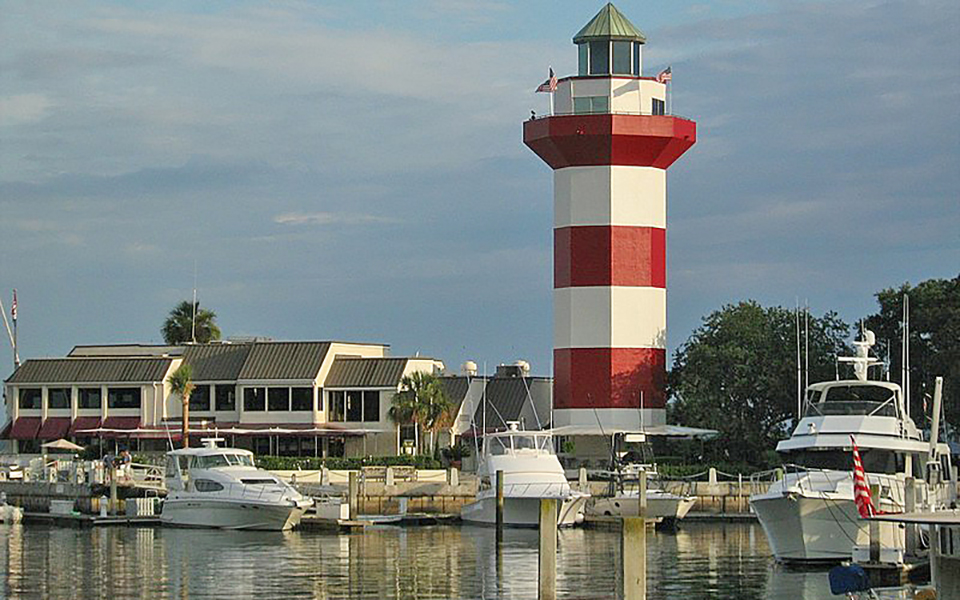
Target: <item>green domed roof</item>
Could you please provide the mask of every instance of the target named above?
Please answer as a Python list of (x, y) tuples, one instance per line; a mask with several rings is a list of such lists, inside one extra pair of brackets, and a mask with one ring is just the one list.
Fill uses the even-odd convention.
[(646, 39), (645, 35), (626, 18), (613, 4), (608, 2), (575, 36), (572, 42), (579, 44), (590, 41), (609, 40), (619, 40), (636, 41), (640, 43), (645, 43)]

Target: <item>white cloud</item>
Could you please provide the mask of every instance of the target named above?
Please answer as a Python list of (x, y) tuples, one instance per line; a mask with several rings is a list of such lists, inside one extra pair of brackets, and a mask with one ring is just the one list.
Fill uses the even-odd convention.
[(54, 105), (53, 101), (43, 94), (33, 93), (25, 93), (0, 97), (0, 127), (6, 127), (37, 122), (43, 119)]
[(298, 226), (307, 225), (317, 225), (321, 226), (334, 225), (390, 224), (401, 222), (396, 219), (382, 216), (362, 214), (350, 214), (322, 212), (314, 213), (286, 213), (275, 216), (273, 220), (277, 224)]

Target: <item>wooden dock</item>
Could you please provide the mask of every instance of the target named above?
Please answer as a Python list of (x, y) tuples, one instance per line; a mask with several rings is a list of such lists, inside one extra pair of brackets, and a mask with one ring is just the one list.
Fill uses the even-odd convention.
[(78, 527), (114, 526), (153, 527), (161, 525), (160, 516), (132, 516), (120, 515), (103, 517), (98, 515), (80, 514), (59, 514), (35, 512), (24, 512), (22, 523), (31, 523)]

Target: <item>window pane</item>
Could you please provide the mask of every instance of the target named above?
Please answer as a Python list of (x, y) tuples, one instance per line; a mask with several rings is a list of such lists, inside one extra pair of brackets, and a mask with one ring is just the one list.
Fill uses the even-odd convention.
[(652, 101), (652, 115), (665, 115), (665, 101), (654, 98)]
[(579, 58), (578, 65), (578, 73), (581, 77), (588, 74), (588, 45), (585, 43), (578, 45)]
[(21, 388), (19, 391), (19, 408), (24, 409), (40, 409), (42, 400), (41, 391), (39, 388)]
[(232, 411), (236, 410), (235, 387), (230, 385), (216, 385), (216, 410), (221, 411)]
[(197, 385), (194, 389), (189, 398), (189, 406), (191, 411), (210, 411), (210, 385)]
[(265, 411), (265, 388), (244, 388), (244, 405), (243, 407), (245, 411)]
[(615, 41), (612, 43), (613, 49), (613, 73), (627, 75), (631, 74), (631, 42), (623, 41)]
[(362, 420), (362, 392), (358, 390), (353, 391), (349, 391), (346, 393), (347, 397), (347, 411), (346, 420), (358, 422)]
[(108, 388), (108, 407), (119, 409), (140, 409), (140, 398), (141, 392), (140, 388)]
[(600, 41), (598, 42), (590, 42), (590, 75), (598, 75), (609, 74), (609, 43), (606, 41)]
[(334, 422), (340, 422), (344, 421), (345, 411), (345, 393), (342, 391), (334, 391), (329, 393), (329, 411), (328, 420)]
[(101, 390), (98, 388), (79, 388), (78, 408), (83, 409), (101, 409)]
[(375, 422), (380, 420), (380, 395), (379, 391), (365, 391), (363, 394), (363, 420), (366, 422)]
[(313, 411), (313, 388), (298, 387), (291, 390), (292, 395), (291, 410), (296, 411)]
[(53, 409), (66, 409), (70, 408), (70, 404), (71, 390), (68, 388), (52, 388), (48, 390), (48, 408)]
[(641, 44), (634, 42), (633, 45), (633, 64), (632, 68), (633, 75), (637, 76), (641, 76)]
[(592, 108), (592, 103), (589, 97), (585, 97), (581, 98), (574, 98), (574, 114), (587, 114), (591, 112)]
[(284, 387), (280, 388), (273, 387), (268, 389), (268, 393), (269, 411), (289, 411), (289, 399), (290, 397), (289, 388)]
[(609, 112), (609, 98), (605, 96), (597, 96), (592, 98), (592, 113), (605, 113)]

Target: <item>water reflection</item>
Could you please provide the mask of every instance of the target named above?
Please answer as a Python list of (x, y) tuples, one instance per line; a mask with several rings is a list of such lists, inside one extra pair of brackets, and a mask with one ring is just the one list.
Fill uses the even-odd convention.
[[(441, 526), (414, 528), (375, 527), (362, 534), (337, 535), (306, 532), (270, 533), (167, 529), (96, 528), (74, 529), (0, 524), (0, 569), (4, 570), (0, 597), (127, 597), (189, 599), (244, 597), (331, 599), (350, 598), (458, 598), (523, 599), (537, 597), (537, 531), (507, 529), (498, 555), (494, 531), (490, 528)], [(750, 524), (689, 524), (675, 534), (648, 534), (649, 598), (725, 598), (798, 600), (831, 597), (825, 572), (793, 572), (775, 567), (759, 526)], [(612, 598), (618, 589), (619, 538), (616, 532), (576, 529), (559, 532), (558, 589), (561, 598)]]

